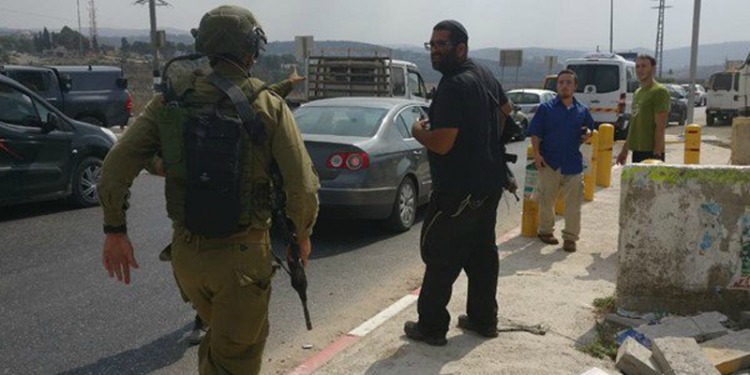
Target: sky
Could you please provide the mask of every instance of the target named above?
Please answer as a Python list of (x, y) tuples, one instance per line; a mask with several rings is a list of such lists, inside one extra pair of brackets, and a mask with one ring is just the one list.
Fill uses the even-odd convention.
[[(463, 23), (468, 30), (470, 48), (522, 48), (535, 47), (594, 50), (599, 45), (603, 51), (609, 49), (610, 0), (320, 0), (254, 0), (250, 1), (168, 0), (170, 7), (157, 7), (158, 28), (170, 27), (185, 30), (196, 27), (204, 12), (223, 4), (242, 5), (255, 13), (271, 41), (293, 40), (295, 35), (313, 35), (316, 40), (348, 40), (384, 45), (420, 45), (429, 39), (433, 25), (443, 19), (455, 19)], [(77, 29), (76, 0), (0, 0), (0, 28), (40, 28), (45, 26), (54, 31), (66, 25)], [(614, 0), (614, 49), (621, 50), (641, 47), (654, 49), (657, 19), (656, 0)], [(705, 44), (749, 40), (750, 24), (746, 18), (750, 11), (750, 0), (702, 0), (700, 43)], [(139, 29), (149, 29), (148, 6), (134, 5), (132, 0), (96, 0), (97, 27)], [(665, 49), (685, 47), (691, 44), (694, 0), (666, 0), (672, 7), (665, 12)], [(83, 28), (88, 26), (88, 0), (79, 0)]]

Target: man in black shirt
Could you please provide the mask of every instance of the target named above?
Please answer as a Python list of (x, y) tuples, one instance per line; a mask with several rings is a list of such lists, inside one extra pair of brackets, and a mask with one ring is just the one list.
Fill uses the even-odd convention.
[(429, 111), (429, 118), (416, 121), (412, 128), (412, 135), (428, 149), (433, 185), (433, 190), (421, 234), (420, 249), (426, 269), (418, 302), (419, 322), (405, 322), (406, 337), (432, 345), (445, 345), (450, 316), (446, 308), (451, 296), (452, 286), (463, 268), (469, 278), (467, 314), (459, 316), (458, 326), (486, 337), (497, 337), (497, 309), (496, 294), (499, 263), (495, 238), (496, 212), (503, 188), (507, 182), (507, 173), (504, 156), (505, 148), (500, 139), (503, 121), (512, 108), (500, 84), (487, 69), (468, 58), (468, 33), (458, 21), (446, 20), (434, 26), (431, 41), (424, 46), (430, 50), (433, 67), (443, 74)]

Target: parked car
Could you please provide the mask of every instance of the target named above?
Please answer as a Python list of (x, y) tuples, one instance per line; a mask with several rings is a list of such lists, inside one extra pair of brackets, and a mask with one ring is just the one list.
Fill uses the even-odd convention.
[[(744, 111), (750, 108), (750, 63), (746, 63), (737, 71), (720, 72), (712, 74), (708, 82), (706, 117), (706, 126), (714, 126), (718, 120), (725, 120), (731, 123), (734, 118), (738, 116)], [(747, 61), (750, 62), (750, 54)]]
[(19, 82), (43, 98), (68, 116), (77, 120), (100, 126), (123, 126), (127, 124), (132, 110), (132, 97), (127, 88), (127, 79), (123, 77), (122, 71), (119, 67), (111, 66), (28, 66), (6, 65), (0, 67), (0, 74), (7, 76)]
[[(694, 105), (698, 107), (706, 105), (707, 100), (707, 96), (705, 88), (699, 84), (695, 84), (694, 101)], [(690, 88), (691, 84), (682, 84), (681, 86), (685, 91), (689, 93)]]
[(668, 119), (668, 122), (676, 122), (680, 125), (685, 125), (687, 117), (687, 104), (688, 100), (686, 91), (679, 85), (673, 84), (665, 84), (665, 86), (669, 92), (671, 97), (670, 108)]
[(543, 79), (542, 88), (542, 89), (551, 91), (556, 92), (557, 88), (557, 75), (548, 75)]
[(354, 97), (323, 99), (310, 102), (295, 109), (294, 116), (321, 182), (319, 195), (321, 215), (339, 217), (383, 220), (391, 230), (398, 232), (407, 230), (412, 226), (418, 206), (427, 202), (432, 185), (426, 149), (411, 134), (411, 127), (415, 120), (426, 115), (426, 104), (421, 101), (391, 98)]
[(116, 135), (110, 130), (71, 119), (42, 98), (21, 84), (0, 74), (0, 206), (32, 201), (67, 198), (80, 206), (92, 206), (98, 204), (96, 185), (99, 180), (102, 161), (116, 141)]
[(557, 96), (556, 92), (547, 90), (533, 89), (518, 89), (514, 90), (511, 90), (506, 93), (507, 97), (515, 104), (521, 106), (520, 110), (526, 115), (528, 121), (532, 121), (533, 117), (537, 111), (540, 104), (550, 101)]

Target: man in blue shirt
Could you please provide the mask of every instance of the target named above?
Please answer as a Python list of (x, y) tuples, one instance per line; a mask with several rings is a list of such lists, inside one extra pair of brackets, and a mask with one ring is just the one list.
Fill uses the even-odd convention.
[(541, 104), (527, 131), (532, 138), (533, 153), (539, 177), (537, 190), (540, 214), (540, 223), (538, 236), (542, 242), (555, 245), (560, 243), (554, 236), (554, 205), (558, 193), (562, 188), (565, 205), (565, 228), (562, 232), (564, 242), (563, 249), (569, 252), (576, 252), (576, 242), (579, 238), (581, 217), (580, 213), (583, 194), (583, 163), (580, 145), (590, 137), (594, 126), (594, 122), (588, 108), (578, 102), (573, 95), (577, 86), (577, 77), (572, 70), (563, 70), (558, 74), (557, 87), (558, 96), (554, 100)]

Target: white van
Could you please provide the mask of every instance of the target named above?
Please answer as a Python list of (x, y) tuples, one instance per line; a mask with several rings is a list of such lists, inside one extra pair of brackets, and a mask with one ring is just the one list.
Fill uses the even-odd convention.
[(580, 58), (568, 59), (565, 64), (566, 68), (576, 72), (578, 82), (576, 96), (577, 100), (588, 107), (597, 126), (603, 123), (609, 123), (615, 126), (615, 139), (626, 139), (632, 108), (633, 93), (640, 86), (635, 71), (635, 63), (627, 60), (616, 54), (596, 52)]
[(735, 117), (739, 115), (741, 110), (750, 106), (750, 66), (746, 65), (739, 71), (714, 73), (709, 80), (707, 91), (707, 98), (706, 121), (707, 126), (713, 126), (718, 119), (727, 120), (731, 121)]

